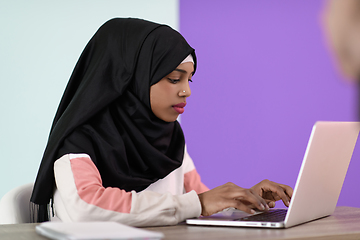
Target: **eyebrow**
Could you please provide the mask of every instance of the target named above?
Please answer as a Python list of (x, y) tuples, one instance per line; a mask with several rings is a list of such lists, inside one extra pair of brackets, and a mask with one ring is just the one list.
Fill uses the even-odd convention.
[[(182, 69), (178, 69), (178, 68), (173, 71), (177, 71), (182, 73), (186, 73), (188, 72)], [(194, 73), (195, 72), (190, 73), (193, 75)]]

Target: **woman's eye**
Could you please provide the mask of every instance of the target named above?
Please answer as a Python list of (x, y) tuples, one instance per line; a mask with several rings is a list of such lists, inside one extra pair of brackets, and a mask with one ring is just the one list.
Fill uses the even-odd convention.
[(189, 82), (193, 82), (192, 79), (188, 79)]
[(169, 81), (174, 84), (179, 82), (181, 80), (179, 79), (174, 79), (168, 78)]

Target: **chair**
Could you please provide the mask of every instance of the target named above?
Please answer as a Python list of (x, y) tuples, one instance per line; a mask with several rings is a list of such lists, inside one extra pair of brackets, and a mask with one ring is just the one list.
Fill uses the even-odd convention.
[(30, 223), (30, 198), (34, 183), (30, 183), (15, 188), (10, 191), (3, 196), (0, 201), (0, 224), (9, 224), (26, 223)]

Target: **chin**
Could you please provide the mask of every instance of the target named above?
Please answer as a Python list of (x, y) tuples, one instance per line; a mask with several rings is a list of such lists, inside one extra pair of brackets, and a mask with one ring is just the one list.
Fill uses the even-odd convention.
[(170, 113), (166, 114), (162, 113), (163, 114), (155, 113), (154, 114), (155, 116), (165, 122), (175, 122), (178, 118), (180, 114), (172, 114), (174, 113), (168, 114)]
[(170, 116), (159, 118), (162, 120), (166, 122), (170, 122), (168, 123), (172, 122), (175, 122), (178, 118), (179, 115), (175, 116)]
[(163, 119), (162, 118), (163, 121), (171, 123), (169, 122), (174, 122), (178, 119), (176, 118), (174, 119), (165, 119), (167, 120)]

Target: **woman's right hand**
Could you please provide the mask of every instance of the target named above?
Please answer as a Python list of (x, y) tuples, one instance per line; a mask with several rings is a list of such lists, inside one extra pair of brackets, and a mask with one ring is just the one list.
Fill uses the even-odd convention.
[(198, 195), (201, 203), (202, 211), (202, 216), (209, 216), (225, 209), (231, 207), (238, 209), (251, 214), (256, 213), (250, 206), (254, 207), (262, 211), (270, 209), (269, 207), (264, 199), (257, 194), (253, 189), (248, 189), (242, 188), (233, 183), (230, 182), (205, 192)]

